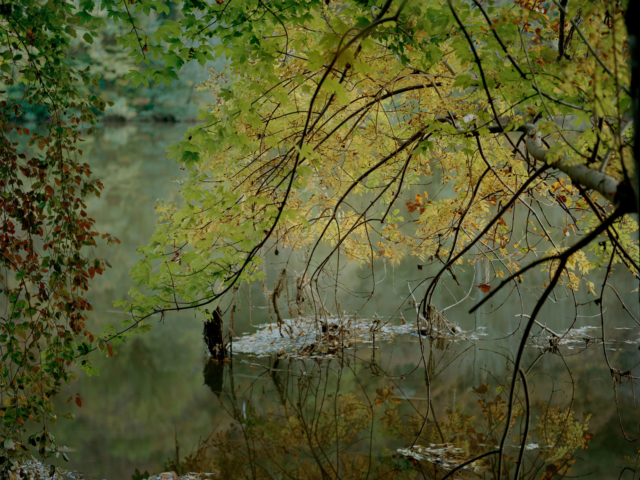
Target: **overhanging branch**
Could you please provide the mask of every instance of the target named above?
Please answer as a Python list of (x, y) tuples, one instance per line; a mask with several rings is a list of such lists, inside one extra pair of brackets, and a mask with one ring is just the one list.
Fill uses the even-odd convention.
[[(595, 190), (617, 207), (621, 208), (627, 213), (637, 213), (634, 193), (631, 186), (626, 183), (619, 181), (603, 172), (590, 168), (584, 164), (576, 163), (575, 159), (566, 157), (551, 163), (547, 157), (548, 149), (543, 146), (540, 138), (536, 133), (536, 126), (532, 124), (524, 124), (512, 131), (526, 133), (526, 147), (529, 154), (538, 161), (548, 164), (564, 173), (574, 182), (588, 189)], [(489, 133), (509, 133), (502, 125), (488, 127)], [(478, 135), (480, 131), (466, 131), (467, 134)], [(458, 128), (461, 133), (465, 131)]]
[(615, 204), (620, 202), (619, 194), (620, 184), (617, 180), (603, 172), (590, 168), (583, 164), (577, 164), (575, 159), (564, 157), (557, 161), (552, 163), (548, 161), (547, 156), (548, 150), (542, 144), (541, 139), (536, 133), (536, 125), (526, 124), (520, 128), (526, 132), (526, 145), (528, 153), (537, 160), (542, 162), (549, 163), (554, 167), (561, 171), (571, 178), (574, 182), (578, 183), (589, 189), (593, 189)]

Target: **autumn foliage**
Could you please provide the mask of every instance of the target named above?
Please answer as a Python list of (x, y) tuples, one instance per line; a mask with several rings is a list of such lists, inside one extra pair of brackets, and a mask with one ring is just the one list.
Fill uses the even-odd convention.
[[(99, 235), (86, 209), (86, 198), (99, 195), (103, 185), (91, 176), (90, 166), (82, 159), (81, 136), (89, 134), (104, 103), (96, 97), (83, 94), (79, 85), (93, 81), (88, 72), (76, 72), (64, 62), (71, 30), (67, 23), (76, 21), (71, 6), (64, 2), (51, 2), (53, 11), (41, 10), (35, 1), (4, 5), (0, 21), (6, 40), (2, 40), (0, 67), (1, 100), (0, 105), (0, 284), (3, 298), (3, 311), (0, 317), (0, 416), (2, 423), (0, 434), (0, 470), (9, 467), (13, 461), (34, 447), (43, 455), (55, 454), (57, 448), (55, 438), (50, 429), (58, 419), (51, 400), (78, 375), (77, 358), (90, 350), (98, 338), (87, 329), (87, 316), (93, 308), (85, 296), (92, 278), (103, 273), (106, 264), (91, 252)], [(29, 115), (38, 109), (44, 113), (44, 121), (26, 126)], [(29, 423), (39, 423), (39, 428), (27, 440), (22, 436)], [(75, 402), (81, 407), (83, 401), (78, 397)], [(87, 362), (84, 370), (91, 371)], [(32, 54), (37, 49), (39, 57)]]

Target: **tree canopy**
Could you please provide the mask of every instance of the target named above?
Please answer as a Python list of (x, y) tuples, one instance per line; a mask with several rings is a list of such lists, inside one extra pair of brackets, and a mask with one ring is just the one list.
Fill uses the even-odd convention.
[[(564, 268), (548, 267), (552, 279), (576, 291), (583, 284), (595, 294), (595, 288), (583, 276), (603, 264), (622, 262), (637, 276), (638, 253), (633, 234), (638, 225), (628, 214), (637, 210), (632, 183), (633, 170), (630, 69), (623, 9), (615, 2), (591, 2), (578, 6), (549, 2), (327, 2), (254, 2), (214, 6), (169, 28), (208, 32), (221, 38), (214, 55), (225, 55), (230, 67), (209, 81), (219, 100), (168, 154), (190, 171), (181, 188), (185, 206), (161, 205), (157, 233), (141, 252), (145, 256), (132, 271), (133, 278), (156, 295), (134, 291), (133, 311), (139, 318), (163, 310), (205, 305), (220, 298), (236, 284), (259, 279), (265, 251), (278, 245), (308, 252), (304, 282), (313, 282), (334, 253), (365, 265), (382, 256), (395, 263), (405, 256), (442, 264), (441, 273), (462, 263), (464, 253), (490, 258), (494, 277), (511, 279), (540, 254)], [(434, 199), (413, 187), (440, 183), (440, 193)], [(421, 310), (425, 315), (439, 274), (426, 291)], [(328, 243), (330, 255), (318, 259), (318, 245)], [(606, 242), (597, 246), (589, 242), (607, 230)]]

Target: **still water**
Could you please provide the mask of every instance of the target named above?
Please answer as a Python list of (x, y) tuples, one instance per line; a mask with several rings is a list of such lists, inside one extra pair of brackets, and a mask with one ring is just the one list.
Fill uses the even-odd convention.
[[(60, 409), (76, 414), (75, 421), (61, 420), (55, 428), (61, 444), (66, 445), (71, 468), (93, 479), (130, 479), (135, 471), (157, 473), (170, 469), (218, 472), (225, 478), (441, 478), (447, 471), (447, 462), (457, 462), (492, 449), (503, 431), (512, 361), (520, 336), (521, 308), (515, 294), (499, 309), (500, 299), (473, 316), (466, 312), (481, 293), (473, 286), (469, 300), (446, 311), (446, 317), (466, 333), (455, 340), (424, 341), (422, 357), (419, 339), (415, 334), (396, 335), (393, 341), (366, 339), (349, 349), (335, 349), (330, 357), (293, 359), (235, 353), (231, 363), (217, 366), (208, 361), (202, 335), (202, 314), (191, 312), (169, 315), (149, 332), (120, 346), (114, 358), (95, 357), (100, 377), (82, 377), (66, 393), (84, 397), (82, 409), (60, 397)], [(539, 319), (555, 332), (564, 332), (575, 320), (575, 327), (599, 327), (584, 330), (556, 351), (543, 336), (527, 349), (524, 361), (532, 410), (523, 473), (524, 478), (567, 478), (585, 474), (588, 478), (634, 478), (639, 445), (632, 442), (639, 434), (632, 381), (613, 382), (604, 358), (602, 344), (588, 339), (603, 337), (594, 304), (583, 305), (576, 321), (573, 303), (560, 294), (547, 303)], [(90, 295), (95, 333), (108, 324), (117, 325), (124, 317), (111, 303), (126, 296), (130, 283), (128, 271), (136, 260), (136, 247), (146, 243), (155, 225), (154, 206), (157, 200), (178, 201), (179, 166), (166, 159), (165, 148), (182, 137), (183, 125), (137, 125), (103, 128), (84, 150), (96, 176), (106, 185), (100, 200), (89, 205), (99, 230), (119, 237), (122, 245), (99, 248), (97, 252), (114, 266), (94, 282)], [(397, 308), (409, 294), (407, 284), (431, 274), (407, 260), (398, 266), (378, 264), (375, 295), (367, 300), (373, 282), (368, 272), (349, 265), (339, 278), (351, 293), (340, 296), (340, 309), (368, 318), (375, 316), (396, 327), (415, 318), (412, 305)], [(605, 301), (606, 311), (609, 362), (623, 372), (638, 364), (638, 327), (612, 296)], [(235, 336), (255, 333), (257, 327), (269, 321), (269, 313), (259, 285), (240, 293), (240, 307), (235, 318)], [(506, 443), (505, 466), (513, 468), (525, 426), (524, 392), (519, 384), (512, 429)], [(637, 284), (625, 271), (615, 272), (610, 281), (637, 317)], [(460, 279), (464, 289), (439, 289), (438, 310), (454, 304), (484, 267), (471, 265)], [(418, 445), (431, 448), (426, 461), (412, 461), (397, 450), (409, 448), (423, 426)], [(525, 283), (522, 287), (525, 314), (529, 312), (539, 291)], [(482, 477), (493, 478), (497, 469), (495, 455), (475, 471)], [(287, 252), (272, 260), (266, 285), (272, 286)], [(478, 478), (469, 470), (456, 478)], [(583, 294), (579, 302), (593, 301)]]

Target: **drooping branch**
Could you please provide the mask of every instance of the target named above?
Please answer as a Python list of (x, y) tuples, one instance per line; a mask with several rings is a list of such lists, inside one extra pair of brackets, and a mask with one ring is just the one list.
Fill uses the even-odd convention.
[(511, 198), (492, 219), (475, 238), (466, 245), (463, 249), (450, 259), (445, 264), (434, 277), (426, 291), (423, 299), (421, 303), (423, 315), (426, 316), (426, 309), (429, 304), (437, 283), (444, 272), (448, 270), (454, 265), (456, 261), (469, 251), (497, 222), (508, 209), (519, 199), (520, 195), (526, 191), (530, 186), (544, 171), (548, 169), (548, 166), (543, 166), (527, 179), (520, 188)]
[(624, 214), (623, 209), (618, 209), (592, 231), (578, 242), (566, 250), (558, 254), (540, 258), (524, 267), (517, 272), (504, 279), (501, 283), (477, 304), (469, 310), (469, 313), (473, 313), (480, 307), (489, 300), (508, 283), (523, 275), (527, 271), (541, 264), (554, 261), (566, 262), (569, 257), (581, 249), (587, 246), (610, 227), (619, 218)]

